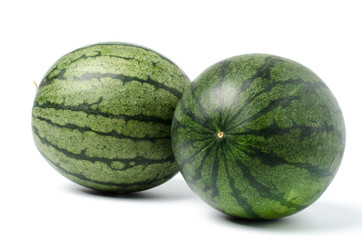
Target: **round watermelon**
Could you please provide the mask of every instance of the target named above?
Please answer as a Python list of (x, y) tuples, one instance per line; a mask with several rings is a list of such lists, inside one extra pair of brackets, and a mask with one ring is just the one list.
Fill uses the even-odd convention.
[(89, 46), (76, 50), (60, 58), (49, 70), (39, 85), (32, 110), (32, 127), (35, 143), (41, 153), (56, 170), (69, 179), (81, 185), (96, 190), (118, 192), (130, 192), (148, 189), (163, 183), (175, 175), (178, 171), (178, 167), (174, 160), (170, 138), (172, 117), (176, 106), (184, 90), (190, 83), (189, 79), (173, 62), (161, 55), (149, 49), (131, 44), (119, 43), (103, 43)]
[(228, 215), (249, 219), (275, 219), (293, 214), (307, 207), (319, 198), (333, 179), (341, 162), (345, 144), (345, 128), (341, 109), (332, 93), (319, 77), (310, 70), (299, 63), (277, 56), (261, 54), (252, 54), (233, 57), (215, 64), (203, 72), (184, 93), (176, 108), (172, 124), (172, 145), (176, 161), (184, 178), (193, 191), (211, 206)]

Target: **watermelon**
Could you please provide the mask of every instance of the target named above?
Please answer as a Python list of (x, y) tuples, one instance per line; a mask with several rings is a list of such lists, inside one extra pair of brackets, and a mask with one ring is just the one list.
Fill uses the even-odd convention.
[(297, 62), (276, 56), (264, 54), (249, 54), (230, 58), (213, 65), (203, 72), (184, 93), (176, 108), (172, 124), (172, 145), (176, 161), (184, 178), (193, 191), (212, 207), (228, 215), (246, 219), (274, 219), (291, 215), (307, 207), (319, 198), (333, 179), (341, 162), (345, 144), (345, 128), (341, 109), (332, 93), (319, 77), (310, 70)]
[(145, 190), (163, 183), (173, 177), (179, 171), (174, 159), (171, 144), (171, 126), (174, 110), (185, 88), (190, 84), (190, 80), (173, 62), (152, 50), (143, 47), (125, 43), (100, 43), (75, 50), (59, 59), (49, 70), (41, 82), (37, 91), (32, 111), (32, 131), (36, 145), (40, 152), (55, 169), (67, 178), (76, 183), (95, 190), (124, 193)]

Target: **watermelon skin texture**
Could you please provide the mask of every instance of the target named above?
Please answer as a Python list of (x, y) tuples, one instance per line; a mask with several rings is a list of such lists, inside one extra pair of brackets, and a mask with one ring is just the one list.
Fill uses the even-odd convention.
[(345, 127), (341, 110), (334, 96), (321, 79), (310, 70), (299, 63), (277, 56), (262, 54), (251, 54), (233, 57), (212, 65), (199, 76), (184, 93), (176, 108), (172, 125), (172, 145), (176, 161), (184, 178), (193, 191), (212, 207), (228, 215), (246, 219), (274, 219), (291, 215), (307, 207), (319, 198), (333, 179), (341, 162), (345, 144)]
[(158, 53), (143, 47), (125, 43), (100, 43), (75, 50), (59, 59), (49, 70), (39, 85), (32, 110), (32, 124), (33, 136), (37, 147), (42, 154), (55, 169), (67, 178), (76, 183), (95, 190), (124, 193), (145, 190), (163, 183), (171, 178), (179, 171), (173, 156), (170, 137), (172, 119), (175, 107), (184, 90), (191, 83), (186, 75), (172, 62)]

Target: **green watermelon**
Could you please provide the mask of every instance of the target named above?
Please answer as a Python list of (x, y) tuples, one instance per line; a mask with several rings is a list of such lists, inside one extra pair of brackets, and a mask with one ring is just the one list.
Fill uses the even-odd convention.
[(171, 144), (171, 126), (174, 110), (184, 90), (191, 83), (185, 74), (172, 62), (163, 56), (147, 48), (125, 43), (102, 43), (85, 47), (74, 51), (60, 58), (49, 70), (39, 85), (32, 110), (32, 131), (36, 145), (40, 152), (55, 169), (67, 178), (81, 185), (95, 190), (117, 192), (128, 192), (139, 191), (151, 188), (163, 183), (173, 177), (178, 171), (178, 167), (174, 160)]
[(271, 55), (259, 54), (251, 54), (233, 57), (212, 65), (199, 76), (184, 93), (176, 108), (172, 124), (172, 145), (176, 161), (184, 178), (193, 191), (214, 208), (228, 215), (248, 219), (275, 219), (293, 214), (307, 207), (319, 198), (333, 179), (341, 162), (345, 144), (345, 128), (341, 110), (335, 98), (321, 79), (310, 70), (297, 62)]

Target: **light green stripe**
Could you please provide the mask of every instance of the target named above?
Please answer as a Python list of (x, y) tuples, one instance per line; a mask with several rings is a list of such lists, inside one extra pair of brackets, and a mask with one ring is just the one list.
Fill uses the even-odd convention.
[[(63, 169), (72, 174), (80, 174), (87, 178), (95, 181), (115, 183), (116, 184), (139, 182), (156, 179), (160, 176), (167, 176), (173, 172), (177, 172), (177, 165), (173, 162), (169, 162), (144, 165), (136, 165), (133, 167), (126, 170), (112, 168), (105, 163), (100, 161), (92, 162), (85, 160), (71, 158), (60, 152), (51, 146), (42, 143), (38, 136), (34, 135), (34, 139), (37, 146), (47, 159), (56, 168), (58, 168), (54, 165), (59, 165)], [(62, 172), (59, 168), (58, 171)]]
[(45, 137), (52, 144), (73, 154), (79, 154), (85, 151), (85, 154), (90, 157), (99, 157), (111, 159), (114, 158), (135, 158), (137, 155), (149, 159), (164, 159), (172, 154), (171, 144), (170, 139), (159, 139), (154, 142), (146, 141), (135, 141), (128, 139), (120, 139), (110, 136), (100, 136), (93, 132), (85, 132), (83, 133), (79, 131), (66, 128), (57, 127), (39, 119), (33, 118), (33, 124), (37, 127), (40, 137)]
[[(119, 79), (104, 78), (102, 79), (96, 79), (88, 81), (57, 81), (53, 84), (43, 86), (38, 90), (36, 99), (39, 106), (48, 102), (68, 106), (73, 106), (86, 105), (91, 109), (99, 109), (103, 112), (116, 115), (123, 114), (132, 116), (140, 114), (159, 117), (165, 119), (172, 119), (174, 109), (179, 99), (167, 90), (161, 89), (156, 90), (154, 86), (137, 82), (128, 82), (124, 84)], [(98, 101), (102, 98), (101, 102)]]
[(177, 66), (154, 52), (146, 49), (128, 45), (116, 44), (111, 45), (96, 45), (81, 49), (78, 50), (66, 55), (57, 62), (57, 68), (49, 70), (49, 79), (56, 77), (65, 69), (67, 69), (63, 76), (69, 80), (73, 79), (73, 77), (78, 77), (85, 72), (93, 72), (106, 73), (121, 74), (142, 79), (147, 79), (148, 77), (163, 84), (176, 88), (178, 91), (183, 92), (185, 86), (187, 85), (188, 81)]
[(149, 122), (145, 122), (133, 120), (126, 121), (121, 118), (108, 118), (103, 116), (97, 115), (88, 114), (85, 112), (80, 111), (64, 110), (60, 110), (49, 108), (44, 108), (34, 107), (33, 112), (33, 117), (40, 117), (46, 119), (56, 124), (64, 126), (68, 124), (76, 125), (81, 128), (86, 127), (91, 129), (96, 132), (109, 133), (113, 131), (126, 136), (142, 138), (166, 137), (170, 137), (170, 126), (161, 123), (159, 124)]

